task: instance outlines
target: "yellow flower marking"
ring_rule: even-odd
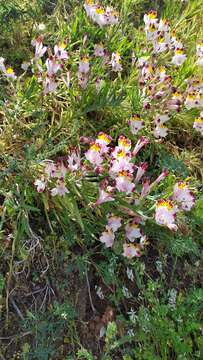
[[[165,207],[169,210],[171,210],[173,207],[173,205],[171,201],[169,200],[159,200],[157,206],[158,207]]]
[[[83,56],[85,57],[82,57],[82,62],[87,63],[89,63],[89,58],[87,56]]]
[[[184,53],[183,49],[177,49],[175,52],[176,55],[180,55],[184,54]]]
[[[178,184],[178,188],[181,190],[187,188],[187,184],[185,182],[181,182]]]
[[[203,117],[198,117],[200,118],[195,119],[195,123],[203,123]]]
[[[133,115],[131,119],[133,121],[141,121],[140,116],[136,115]]]
[[[96,12],[98,15],[103,15],[105,12],[103,8],[98,8],[97,7]]]
[[[95,143],[96,144],[94,144],[90,146],[90,150],[98,152],[101,150],[101,146],[100,145]]]
[[[118,141],[118,145],[121,146],[122,146],[126,148],[130,148],[131,144],[131,141],[125,138],[120,138]]]
[[[122,158],[126,157],[126,154],[123,150],[119,150],[121,151],[118,151],[117,156],[118,158]]]
[[[102,140],[108,144],[109,144],[111,140],[110,140],[109,136],[104,133],[102,133],[98,135],[98,139],[101,140]]]
[[[8,69],[7,67],[7,71],[6,69],[7,74],[14,74],[14,72],[13,68],[9,67]]]

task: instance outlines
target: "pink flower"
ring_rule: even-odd
[[[102,149],[101,145],[100,145],[95,142],[90,147],[90,148],[85,154],[86,159],[90,161],[93,165],[100,166],[103,161],[103,157],[101,155],[101,149]]]
[[[102,243],[104,243],[107,248],[110,247],[112,247],[114,242],[115,237],[114,233],[111,228],[106,227],[106,231],[103,232],[99,239]]]
[[[108,135],[102,132],[101,131],[98,135],[97,140],[96,138],[95,144],[99,144],[101,148],[100,151],[101,154],[106,153],[107,153],[109,149],[108,150],[108,146],[112,140],[111,136]]]
[[[84,89],[87,87],[88,81],[89,77],[88,79],[88,74],[78,72],[78,83],[81,88]]]
[[[46,182],[43,177],[42,179],[41,177],[41,179],[42,180],[38,179],[34,182],[34,184],[37,188],[37,192],[41,192],[40,193],[44,191],[46,187]]]
[[[99,44],[96,44],[94,48],[94,55],[97,57],[104,57],[105,54],[103,45]]]
[[[73,172],[74,172],[80,169],[81,165],[81,160],[80,155],[77,151],[73,151],[71,154],[71,155],[68,156],[68,161],[67,159],[68,164],[68,168]]]
[[[47,72],[49,77],[51,77],[56,74],[61,67],[60,64],[57,63],[55,57],[51,56],[46,60],[46,62]]]
[[[66,173],[67,173],[67,169],[64,165],[62,161],[61,163],[58,163],[56,168],[55,177],[56,177],[61,180],[64,181]]]
[[[98,135],[97,140],[96,140],[101,146],[106,145],[106,146],[109,145],[112,140],[112,137],[110,135],[103,133],[105,132],[100,132]]]
[[[158,225],[166,226],[170,229],[176,231],[177,229],[177,225],[174,223],[177,211],[178,211],[177,207],[173,205],[173,203],[169,200],[159,200],[156,205],[156,208],[155,219]]]
[[[175,54],[172,59],[172,64],[177,65],[175,66],[180,66],[184,63],[186,59],[186,55],[184,54],[184,50],[179,48],[178,47],[175,51]]]
[[[48,93],[52,93],[56,91],[57,87],[57,83],[56,83],[55,79],[47,76],[44,81],[43,84],[44,90],[44,94],[47,95]]]
[[[135,183],[138,183],[146,171],[147,167],[148,169],[148,165],[145,161],[145,163],[143,163],[139,166],[137,168],[137,172],[135,180]]]
[[[143,184],[141,192],[141,197],[143,197],[148,195],[151,189],[150,184],[150,183],[149,179],[146,178],[143,183]]]
[[[116,53],[112,53],[111,62],[112,69],[114,72],[118,72],[122,71],[121,58],[119,53],[117,51]]]
[[[170,118],[168,114],[165,114],[161,115],[157,114],[154,120],[156,125],[159,126],[160,124],[164,124],[166,122],[170,120]]]
[[[122,135],[120,137],[119,135],[118,142],[118,147],[121,151],[122,150],[127,153],[128,152],[130,151],[131,147],[131,140]]]
[[[58,58],[56,59],[63,60],[67,60],[69,57],[67,51],[65,50],[66,44],[62,43],[59,44],[54,46],[54,50],[55,56]]]
[[[40,35],[38,38],[32,41],[32,45],[35,46],[35,60],[37,60],[43,56],[47,50],[47,47],[45,46],[43,46],[42,38]]]
[[[119,192],[125,192],[127,194],[131,193],[135,187],[135,184],[132,183],[132,175],[125,171],[123,171],[119,173],[115,180],[116,182],[116,187]]]
[[[88,74],[90,70],[89,60],[88,57],[83,57],[79,63],[79,65],[78,72],[84,74]]]
[[[127,244],[123,244],[123,256],[128,257],[126,258],[132,259],[134,257],[140,257],[141,255],[140,249],[139,245],[129,244],[125,243]]]
[[[66,187],[64,182],[60,180],[58,180],[57,185],[57,186],[51,190],[51,195],[54,196],[58,195],[61,196],[65,196],[66,193],[69,193],[69,191]]]
[[[154,135],[156,138],[163,137],[163,138],[167,136],[168,132],[168,128],[165,126],[161,124],[157,126],[156,127],[154,130]]]
[[[180,183],[175,184],[173,194],[173,200],[177,201],[181,206],[182,209],[188,211],[190,211],[193,206],[194,206],[195,202],[195,198],[193,194],[190,190],[187,183],[183,182],[178,182]]]
[[[115,232],[120,228],[122,224],[121,223],[121,219],[122,221],[121,217],[116,216],[112,215],[109,215],[108,218],[108,225],[107,225],[109,229],[110,229],[114,232]]]
[[[96,202],[96,205],[99,205],[106,202],[113,201],[114,201],[114,198],[106,191],[100,187],[99,190],[99,197]]]
[[[151,185],[152,186],[156,184],[159,184],[162,180],[168,176],[169,172],[167,169],[164,169],[162,172],[157,178]]]
[[[199,114],[201,115],[197,118],[195,120],[193,124],[193,128],[200,132],[201,135],[203,135],[203,111]]]
[[[133,151],[133,155],[135,156],[140,150],[142,147],[149,143],[149,139],[146,138],[142,136],[138,141]]]
[[[109,170],[109,174],[114,177],[120,172],[125,171],[126,171],[132,174],[134,171],[134,164],[130,162],[129,156],[128,158],[125,153],[121,150],[121,151],[117,153],[117,155],[118,159],[112,161],[111,166]]]
[[[145,123],[144,122],[140,117],[139,115],[133,115],[129,121],[130,131],[131,129],[132,134],[136,135],[140,129],[141,130],[143,128]]]
[[[139,227],[138,224],[134,223],[129,223],[125,226],[126,236],[129,241],[134,242],[134,240],[141,237],[142,235]]]
[[[45,171],[44,169],[46,175],[49,177],[47,178],[54,177],[56,176],[56,167],[54,163],[50,161],[50,162],[47,163],[45,167]]]

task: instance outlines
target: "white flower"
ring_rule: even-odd
[[[196,91],[192,91],[188,93],[184,103],[187,109],[195,108],[199,107],[198,95]]]
[[[161,124],[159,126],[158,124],[154,130],[154,136],[157,138],[162,137],[166,137],[168,133],[168,128],[165,126]]]
[[[145,13],[144,18],[145,25],[155,24],[157,26],[158,23],[157,12],[153,10],[149,11],[146,15]]]
[[[121,223],[121,219],[122,221],[121,217],[110,215],[108,218],[108,226],[107,224],[108,228],[109,228],[114,232],[115,232],[120,228],[122,224]]]
[[[66,44],[64,43],[59,43],[59,44],[54,46],[54,50],[55,56],[58,58],[56,59],[63,60],[67,60],[69,57],[67,51],[65,50]]]
[[[85,153],[85,156],[93,165],[98,166],[103,162],[103,157],[101,155],[101,145],[95,142],[95,143],[91,145],[89,150]]]
[[[73,172],[74,172],[80,169],[81,165],[81,160],[80,155],[77,151],[73,151],[68,157],[67,161],[68,163],[68,168]]]
[[[14,68],[8,67],[4,73],[6,77],[14,80],[18,77],[16,76],[14,70],[12,69]]]
[[[110,247],[112,247],[114,242],[115,237],[114,233],[111,228],[106,227],[106,231],[103,232],[99,239],[102,243],[104,243],[107,248]]]
[[[34,47],[35,45],[35,60],[37,60],[43,56],[47,50],[47,47],[45,46],[43,46],[42,38],[40,35],[37,39],[33,40],[32,41],[31,43]]]
[[[141,255],[140,248],[138,245],[130,244],[126,244],[128,243],[124,244],[123,245],[123,256],[128,258],[131,259],[134,257],[140,257]]]
[[[203,40],[201,43],[197,44],[196,49],[196,53],[197,57],[203,57]]]
[[[40,179],[37,179],[34,183],[34,184],[37,188],[37,192],[43,192],[45,190],[46,186],[46,180],[45,182],[44,178]]]
[[[164,115],[157,114],[154,120],[155,124],[158,125],[163,124],[168,121],[170,120],[170,118],[168,114],[162,114]]]
[[[96,202],[96,205],[101,205],[103,203],[111,201],[114,201],[114,198],[106,191],[100,187],[99,190],[99,196]]]
[[[135,184],[132,183],[132,178],[131,174],[130,174],[126,171],[121,171],[120,173],[119,171],[118,177],[115,178],[116,183],[116,187],[119,192],[125,192],[127,194],[131,193],[134,189],[135,188]]]
[[[61,67],[60,64],[57,63],[55,58],[52,56],[48,58],[45,63],[47,70],[48,76],[51,77],[56,74]]]
[[[200,117],[196,118],[193,124],[193,128],[200,132],[202,136],[203,134],[203,112],[201,112],[200,115]]]
[[[90,70],[89,60],[88,57],[83,57],[79,63],[79,67],[78,72],[83,74],[87,74]]]
[[[128,279],[132,281],[133,283],[134,279],[134,275],[132,269],[131,269],[127,267],[127,271],[126,271]]]
[[[40,23],[39,25],[38,23],[38,30],[40,31],[44,31],[46,29],[46,25],[44,23]]]
[[[0,71],[5,72],[6,71],[5,64],[4,66],[5,59],[2,57],[0,57]]]
[[[173,199],[178,202],[181,206],[183,210],[190,211],[192,207],[193,207],[195,202],[195,198],[192,192],[191,192],[187,183],[181,181],[175,184],[173,194]]]
[[[203,66],[203,55],[201,58],[200,56],[197,60],[196,64],[199,66]]]
[[[61,196],[65,196],[66,193],[69,193],[69,191],[66,187],[64,182],[59,180],[58,179],[57,186],[51,190],[51,195],[54,196],[58,195]]]
[[[172,64],[179,66],[180,66],[184,63],[186,59],[186,55],[184,53],[183,49],[179,49],[179,48],[175,50],[175,54],[172,59]]]
[[[28,62],[24,62],[21,64],[21,68],[25,71],[27,71],[28,67],[29,69],[30,63]]]
[[[44,94],[47,95],[48,93],[52,93],[56,91],[57,87],[57,83],[54,78],[47,76],[46,77],[44,81],[43,80]]]
[[[169,200],[159,200],[156,205],[156,208],[155,219],[157,223],[157,224],[161,225],[166,226],[170,229],[176,231],[177,229],[177,225],[174,223],[177,211],[178,210],[176,206],[174,206],[172,202]]]
[[[143,120],[141,119],[139,115],[133,115],[129,121],[130,131],[131,129],[132,134],[134,134],[134,135],[138,133],[138,131],[142,129],[143,127],[144,129],[144,124],[145,124]]]
[[[99,44],[96,44],[94,48],[94,55],[97,57],[104,57],[105,54],[103,45]]]
[[[126,236],[129,241],[134,242],[134,240],[140,238],[142,235],[139,227],[138,224],[134,223],[130,223],[125,226]]]
[[[116,72],[122,71],[121,58],[120,54],[117,51],[116,53],[112,53],[111,62],[112,70]]]

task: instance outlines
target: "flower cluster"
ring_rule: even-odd
[[[87,181],[89,175],[93,173],[97,176],[98,182],[98,189],[99,195],[95,203],[92,205],[93,209],[107,202],[113,202],[113,207],[123,215],[118,216],[111,213],[107,215],[107,224],[100,237],[100,241],[108,248],[113,246],[116,234],[120,228],[125,230],[125,241],[123,244],[123,255],[128,258],[138,257],[141,256],[141,250],[148,244],[142,228],[149,216],[141,215],[136,210],[145,203],[145,199],[156,186],[168,175],[168,171],[164,170],[154,181],[150,182],[149,178],[144,176],[148,167],[147,163],[136,164],[136,157],[141,148],[148,144],[149,140],[143,137],[139,139],[135,146],[132,146],[131,140],[122,135],[118,139],[118,144],[114,146],[110,145],[113,141],[110,135],[100,132],[95,140],[81,138],[81,142],[89,144],[89,148],[82,157],[78,150],[74,150],[68,155],[56,163],[49,161],[44,163],[44,169],[42,177],[34,182],[38,192],[43,192],[47,187],[50,191],[52,196],[65,196],[69,191],[66,185],[65,179],[67,173],[80,175],[80,178]],[[175,223],[177,213],[183,210],[189,211],[194,206],[195,200],[193,193],[190,191],[188,182],[181,181],[174,185],[173,193],[169,199],[163,199],[156,201],[155,210],[155,220],[157,224],[168,227],[170,230],[177,231],[177,226]],[[124,203],[135,207],[133,211],[119,202],[124,198]],[[168,119],[163,119],[159,116],[156,120],[158,123]]]
[[[199,81],[195,79],[190,80],[189,78],[188,83],[188,85],[186,91],[186,96],[184,104],[187,109],[189,110],[193,108],[197,108],[199,109],[203,107],[203,82]]]
[[[142,147],[148,143],[148,139],[143,137],[139,139],[133,151],[131,151],[131,141],[127,138],[121,135],[118,140],[118,145],[113,148],[108,148],[111,141],[111,137],[103,133],[99,133],[97,140],[91,144],[89,150],[85,154],[87,160],[95,167],[101,172],[107,171],[109,177],[113,183],[113,188],[119,192],[123,192],[127,194],[132,193],[135,187],[134,181],[134,175],[135,167],[132,161],[132,157],[136,155]],[[100,193],[99,203],[103,202],[102,201],[101,194],[106,202],[108,197],[106,197],[105,190],[101,188]]]
[[[144,15],[145,28],[146,36],[148,41],[152,42],[153,48],[153,52],[156,54],[164,52],[164,51],[173,50],[174,54],[172,60],[172,64],[179,66],[183,64],[186,60],[186,56],[184,52],[183,45],[176,36],[175,32],[170,32],[170,26],[169,22],[165,19],[158,20],[156,11],[151,10],[150,12]]]
[[[134,257],[141,257],[141,251],[148,243],[145,236],[144,236],[142,231],[138,222],[141,219],[138,217],[130,221],[128,221],[124,228],[125,238],[125,242],[123,245],[123,255],[130,259]],[[106,248],[114,246],[115,237],[115,233],[119,230],[118,229],[122,227],[122,221],[125,221],[121,217],[109,214],[107,216],[107,224],[104,231],[100,237],[100,241],[105,244]]]
[[[158,138],[167,136],[168,132],[168,128],[165,125],[166,122],[170,120],[169,112],[174,110],[179,111],[181,106],[183,102],[183,98],[180,92],[173,87],[171,83],[172,78],[166,72],[166,68],[162,66],[160,68],[154,64],[150,63],[147,58],[139,58],[137,63],[138,71],[139,69],[138,77],[142,95],[144,99],[143,106],[145,111],[149,109],[154,107],[156,112],[157,104],[161,113],[154,116],[154,136]],[[129,123],[131,132],[135,134],[144,127],[144,122],[141,120],[139,115],[132,118]]]
[[[157,224],[165,226],[169,228],[170,230],[177,231],[177,226],[175,223],[177,213],[181,210],[190,211],[193,206],[194,206],[195,200],[194,194],[190,191],[188,183],[182,181],[175,184],[173,191],[172,199],[162,200],[157,201],[156,206],[155,221],[156,219]]]
[[[83,171],[83,167],[82,167],[79,153],[77,151],[73,151],[64,161],[58,161],[56,164],[52,161],[45,161],[43,164],[44,169],[43,174],[40,179],[37,179],[34,183],[38,192],[43,192],[47,188],[49,189],[52,196],[58,195],[63,197],[65,194],[69,193],[65,183],[65,179],[67,172],[74,173],[78,171],[78,170]],[[51,190],[50,188],[51,185]]]
[[[101,6],[92,2],[94,1],[91,0],[86,0],[84,4],[84,8],[88,17],[90,17],[92,21],[100,26],[113,25],[118,23],[118,14],[115,10],[108,6],[105,10],[102,6]]]
[[[66,45],[65,43],[56,44],[54,47],[54,54],[52,54],[50,48],[48,51],[49,52],[48,57],[45,62],[46,71],[44,72],[41,59],[44,55],[47,52],[47,47],[43,45],[43,38],[44,37],[40,36],[33,40],[32,44],[35,48],[35,53],[34,57],[31,62],[37,68],[38,74],[37,72],[38,81],[40,82],[42,81],[43,86],[45,95],[56,91],[58,85],[57,78],[59,72],[64,66],[65,61],[69,58],[66,49],[65,51]]]

